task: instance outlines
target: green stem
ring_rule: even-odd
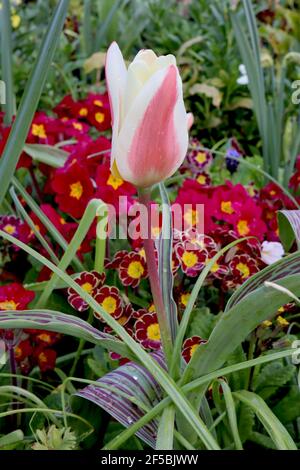
[[[160,328],[161,340],[167,363],[170,364],[172,353],[172,339],[162,295],[156,260],[155,247],[151,234],[151,189],[148,188],[138,191],[140,203],[146,207],[147,213],[147,238],[144,239],[144,246],[151,289],[151,290]]]

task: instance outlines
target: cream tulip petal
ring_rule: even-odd
[[[157,59],[158,58],[154,51],[149,49],[145,49],[140,51],[139,51],[137,55],[135,57],[132,63],[135,63],[135,61],[142,61],[146,64],[151,67],[152,65]]]
[[[113,42],[107,52],[105,70],[106,76],[106,80],[110,102],[112,118],[112,128],[113,132],[112,143],[112,148],[111,165],[112,167],[115,157],[115,150],[117,137],[119,132],[122,103],[126,84],[127,71],[122,54],[116,42]]]

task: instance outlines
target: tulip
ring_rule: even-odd
[[[182,83],[176,64],[175,57],[171,55],[157,57],[153,50],[141,50],[136,56],[127,69],[121,52],[118,46],[114,41],[108,49],[106,60],[106,78],[112,113],[112,146],[111,169],[113,175],[131,183],[140,188],[147,188],[168,178],[179,168],[185,157],[188,145],[188,129],[192,122],[192,116],[186,113],[183,100]]]

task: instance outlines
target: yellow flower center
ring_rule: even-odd
[[[102,123],[104,121],[105,117],[104,113],[99,112],[95,114],[95,118],[98,123]]]
[[[187,252],[187,251],[183,253],[182,258],[182,259],[184,263],[187,267],[193,267],[197,264],[198,260],[198,258],[196,254],[192,252]]]
[[[22,349],[20,347],[16,347],[14,350],[15,358],[17,358],[17,359],[21,357],[22,353]]]
[[[103,309],[109,314],[110,314],[114,313],[116,309],[117,303],[116,299],[111,296],[109,296],[105,298],[101,305],[102,305]]]
[[[196,350],[199,346],[199,344],[195,344],[191,347],[190,352],[190,357],[192,357]]]
[[[8,300],[0,302],[0,310],[16,310],[18,305],[14,300]]]
[[[184,293],[186,294],[182,294],[180,298],[182,305],[186,306],[189,300],[191,294],[189,293]]]
[[[222,201],[221,204],[221,211],[225,213],[230,214],[234,213],[234,209],[233,209],[231,201]]]
[[[49,343],[51,341],[51,337],[50,335],[46,333],[41,333],[43,334],[38,335],[38,338],[43,341],[47,343]]]
[[[43,352],[41,353],[40,353],[38,357],[40,362],[42,363],[46,363],[47,361],[47,357],[45,353]]]
[[[44,138],[44,140],[47,136],[44,125],[43,124],[37,125],[39,124],[33,124],[32,127],[32,134],[40,138]]]
[[[66,222],[65,219],[61,217],[60,219],[60,223],[63,225],[67,223]]]
[[[216,261],[216,264],[215,262],[211,269],[211,272],[214,273],[218,271],[220,266],[219,265]]]
[[[9,234],[14,234],[16,230],[17,229],[13,226],[14,225],[8,224],[2,229]]]
[[[196,157],[195,158],[196,161],[200,164],[201,164],[205,163],[207,159],[206,154],[205,152],[198,152]]]
[[[122,178],[116,177],[111,174],[110,175],[107,181],[107,185],[111,186],[115,190],[117,190],[124,182]]]
[[[279,326],[280,326],[284,327],[289,325],[289,322],[281,316],[278,316],[276,320]]]
[[[74,183],[70,185],[70,196],[78,200],[80,199],[83,193],[83,189],[82,185],[79,180],[78,182]]]
[[[87,116],[88,112],[88,109],[86,108],[81,108],[79,111],[79,115],[83,117]]]
[[[94,100],[94,105],[101,107],[103,106],[103,102],[100,100]]]
[[[250,231],[248,224],[249,223],[245,220],[240,220],[237,225],[238,233],[242,236],[246,236]]]
[[[147,337],[152,340],[159,341],[161,337],[160,332],[159,325],[158,323],[154,323],[149,326],[148,325],[147,332]]]
[[[204,175],[199,175],[197,178],[197,182],[202,185],[206,183],[206,176]]]
[[[90,294],[93,290],[93,287],[91,283],[87,282],[85,283],[81,286],[84,291]]]
[[[249,186],[247,189],[248,194],[252,197],[256,196],[255,195],[255,188],[254,190],[253,186]]]
[[[267,328],[272,325],[272,322],[270,320],[266,320],[262,322],[261,326],[265,328]]]
[[[148,311],[151,312],[155,312],[156,311],[155,306],[153,303],[149,306]]]
[[[196,225],[198,222],[198,213],[196,210],[190,209],[184,214],[184,218],[187,223],[192,226]]]
[[[81,131],[83,128],[82,124],[75,122],[73,124],[74,129]]]
[[[245,264],[240,262],[236,265],[236,269],[242,274],[242,277],[243,279],[249,277],[250,273],[250,271],[249,267]]]
[[[144,268],[141,262],[139,261],[134,261],[130,263],[128,267],[128,271],[127,271],[129,276],[134,279],[139,279],[144,273]]]

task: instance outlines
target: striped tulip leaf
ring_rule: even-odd
[[[105,348],[115,352],[125,357],[132,357],[132,353],[122,342],[111,335],[102,332],[98,330],[85,321],[72,315],[50,310],[21,310],[19,311],[4,311],[0,312],[0,329],[40,329],[70,335],[90,342],[94,344],[99,344]]]
[[[286,251],[290,250],[290,249],[296,239],[298,249],[300,249],[300,210],[282,210],[277,213],[279,230],[280,238]]]
[[[264,282],[269,281],[277,281],[287,276],[295,274],[300,274],[300,250],[283,258],[277,262],[265,268],[257,273],[251,277],[243,284],[236,290],[230,298],[226,306],[225,311],[227,311],[240,302],[245,297],[257,289],[263,286]]]
[[[98,385],[89,385],[82,390],[76,393],[76,396],[89,400],[102,408],[114,418],[126,427],[130,426],[141,418],[146,413],[162,400],[162,390],[149,371],[142,366],[133,362],[129,362],[104,376],[97,381]],[[158,420],[154,419],[138,430],[136,434],[147,444],[153,448],[155,448],[158,429]],[[164,365],[161,354],[153,352],[152,356],[163,368]]]
[[[248,295],[230,309],[221,315],[209,338],[207,343],[198,348],[195,352],[184,373],[183,381],[186,383],[193,379],[201,376],[217,369],[225,363],[229,356],[247,337],[256,328],[265,320],[272,318],[280,307],[291,300],[288,290],[299,298],[300,292],[300,274],[294,274],[279,280],[277,284],[283,288],[282,290],[275,289],[267,285],[263,285]]]

